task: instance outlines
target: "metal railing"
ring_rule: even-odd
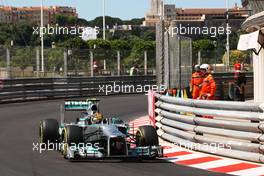
[[[105,95],[106,92],[101,92],[99,86],[113,85],[114,82],[120,85],[133,85],[138,84],[143,86],[146,85],[153,85],[157,84],[156,80],[156,76],[152,76],[112,76],[90,77],[79,77],[57,78],[37,78],[15,79],[3,79],[4,87],[2,90],[0,87],[0,102],[12,101],[21,100],[27,100],[51,98],[63,98],[72,97]],[[217,90],[216,97],[222,100],[228,98],[228,82],[232,81],[233,77],[233,73],[215,73],[214,76],[217,83]],[[253,77],[252,73],[247,73],[248,82],[246,88],[246,98],[253,98]],[[120,91],[120,93],[126,93],[128,92]],[[112,94],[117,94],[116,92],[112,92]],[[136,91],[132,91],[133,93]]]
[[[161,138],[181,146],[189,149],[228,157],[256,162],[264,163],[264,121],[263,104],[239,102],[192,100],[190,99],[184,99],[166,96],[154,93],[155,102],[153,110],[156,114],[155,119],[158,130],[158,134]]]
[[[15,101],[35,100],[42,99],[69,98],[74,97],[97,96],[122,94],[145,93],[143,92],[137,92],[136,89],[139,85],[143,91],[147,91],[148,88],[156,83],[155,76],[112,76],[110,77],[90,77],[82,78],[84,77],[76,78],[43,78],[39,79],[35,78],[29,79],[9,79],[3,81],[4,87],[0,91],[0,103]],[[142,89],[146,86],[146,90]]]

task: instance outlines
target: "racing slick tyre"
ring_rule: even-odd
[[[40,123],[39,131],[40,143],[45,144],[49,143],[47,142],[53,143],[58,142],[59,136],[59,124],[57,120],[53,119],[44,119],[46,120],[42,120]]]
[[[81,127],[75,126],[66,126],[63,131],[62,138],[63,142],[63,146],[62,153],[65,159],[66,157],[67,159],[67,151],[69,147],[74,145],[76,146],[81,143],[83,142],[83,132]]]
[[[64,130],[64,142],[68,144],[77,144],[77,145],[82,142],[83,142],[83,132],[81,127],[77,126],[67,126]]]
[[[140,126],[137,131],[136,134],[136,144],[138,147],[151,146],[155,146],[159,145],[157,132],[156,131],[154,127],[149,125],[147,126]]]

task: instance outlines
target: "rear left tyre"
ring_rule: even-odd
[[[45,119],[40,122],[39,130],[39,134],[40,142],[41,144],[54,143],[58,142],[59,138],[59,124],[57,120],[53,119]]]

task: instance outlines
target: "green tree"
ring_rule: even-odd
[[[106,26],[109,26],[111,28],[115,25],[122,25],[123,23],[123,22],[120,18],[116,18],[108,16],[105,17],[106,21]],[[101,16],[97,17],[93,20],[89,22],[91,26],[89,27],[94,27],[96,26],[102,29],[103,27],[103,18],[104,17]]]
[[[75,26],[77,24],[78,20],[76,17],[69,16],[67,19],[67,24],[70,25]]]
[[[12,34],[10,30],[10,25],[1,23],[0,26],[0,43],[1,45],[5,45],[6,43],[6,41],[10,41],[12,38]]]
[[[78,20],[78,19],[77,17],[67,16],[59,14],[58,14],[56,15],[55,16],[55,21],[58,25],[63,26],[71,25],[73,26],[77,24]]]
[[[155,49],[155,42],[151,41],[147,41],[141,40],[140,39],[132,42],[133,43],[133,47],[129,57],[125,58],[124,62],[125,64],[125,66],[130,67],[134,65],[135,64],[142,65],[143,61],[144,54],[144,51],[151,51]]]
[[[206,39],[201,39],[203,40],[198,40],[193,42],[193,48],[195,51],[204,50],[211,50],[215,49],[215,46],[213,41]]]
[[[236,61],[242,62],[246,62],[245,61],[247,57],[247,53],[242,51],[236,50],[231,50],[230,53],[230,65],[234,65]],[[223,59],[223,63],[227,63],[227,55],[225,54],[222,59]]]
[[[85,19],[81,18],[78,18],[77,20],[77,24],[80,26],[90,26],[90,22]]]
[[[110,41],[111,47],[113,50],[130,50],[132,46],[130,44],[127,40],[122,40],[118,39],[120,40],[114,40]]]
[[[58,25],[63,26],[67,24],[67,17],[59,14],[55,16],[55,20]]]
[[[220,60],[217,57],[216,42],[212,41],[208,39],[202,39],[193,42],[193,49],[194,53],[198,55],[199,50],[201,53],[202,62],[210,64],[217,63],[217,60]]]
[[[57,48],[55,49],[51,49],[47,50],[47,54],[48,54],[47,60],[45,66],[46,66],[46,70],[53,71],[55,72],[61,70],[59,69],[63,67],[63,49]]]
[[[23,48],[17,49],[16,50],[14,58],[13,56],[11,62],[12,66],[17,67],[19,67],[22,71],[23,76],[22,74],[23,77],[24,75],[24,73],[25,69],[30,66],[31,66],[33,55],[32,48],[28,47],[27,48]]]
[[[74,37],[76,38],[71,38],[67,40],[62,44],[59,46],[62,46],[66,48],[77,49],[87,49],[88,47],[86,42],[79,37]]]
[[[111,49],[111,45],[110,41],[101,39],[97,39],[95,40],[91,40],[87,41],[87,42],[89,49],[95,49],[93,48],[100,49]]]
[[[143,40],[151,41],[155,41],[156,36],[154,35],[156,35],[154,31],[146,31],[143,35]]]
[[[142,25],[144,20],[146,19],[144,18],[134,18],[130,20],[127,20],[123,21],[123,24],[128,25]]]

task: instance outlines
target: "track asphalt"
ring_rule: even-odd
[[[54,118],[59,120],[60,114],[60,106],[63,102],[63,100],[54,100],[52,101],[38,101],[22,103],[4,104],[0,106],[0,175],[5,176],[82,176],[86,175],[97,176],[167,176],[219,176],[223,174],[214,173],[184,166],[178,165],[162,160],[148,161],[144,162],[134,161],[122,161],[112,160],[79,162],[70,162],[64,159],[58,151],[47,151],[41,154],[37,150],[33,151],[33,143],[38,143],[38,127],[40,120],[48,118]],[[110,117],[114,116],[119,117],[125,121],[130,121],[147,114],[147,97],[144,95],[129,95],[131,96],[101,97],[101,112],[106,116]],[[72,113],[68,113],[66,116],[67,121],[75,121],[76,115]]]

